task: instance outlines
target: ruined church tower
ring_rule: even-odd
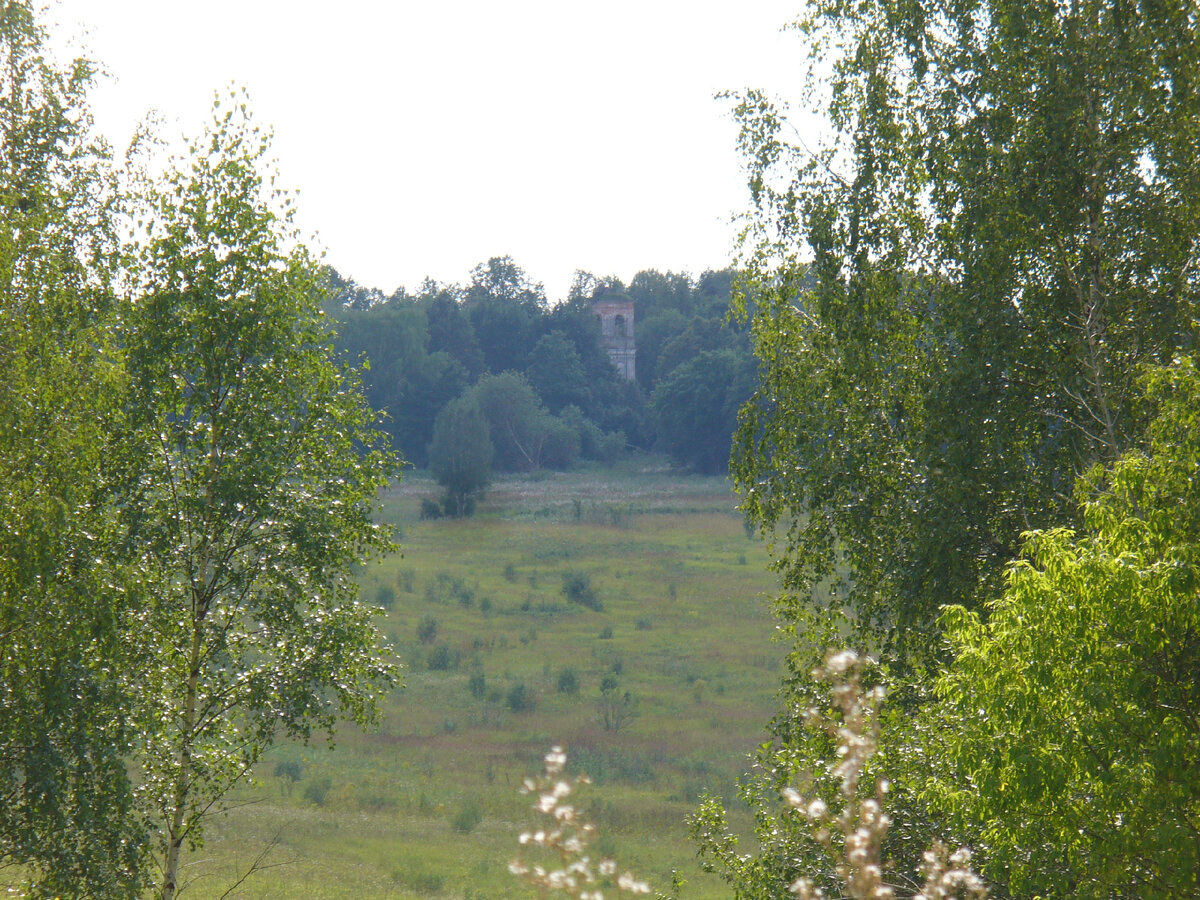
[[[634,302],[629,299],[601,299],[593,302],[592,309],[600,324],[601,332],[601,345],[606,351],[622,377],[631,381],[635,379],[635,367],[636,347],[634,337]]]

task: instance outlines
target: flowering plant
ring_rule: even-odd
[[[525,778],[521,791],[537,797],[532,809],[547,821],[543,827],[520,833],[518,855],[509,865],[510,872],[537,888],[544,895],[551,891],[560,891],[579,900],[604,900],[606,890],[615,890],[617,896],[650,893],[649,885],[635,878],[629,871],[618,874],[618,866],[613,859],[603,859],[594,863],[588,851],[596,832],[595,826],[585,820],[574,805],[567,802],[577,786],[589,783],[585,775],[570,780],[563,775],[567,758],[563,748],[556,746],[544,757],[544,771],[540,776]],[[543,862],[530,862],[525,854],[533,854]]]

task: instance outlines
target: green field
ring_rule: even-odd
[[[219,898],[265,849],[264,867],[235,891],[246,897],[516,897],[530,894],[507,870],[521,826],[535,819],[518,787],[553,743],[567,747],[570,771],[592,777],[579,802],[599,828],[598,850],[666,891],[674,868],[685,876],[687,897],[727,896],[722,883],[698,871],[684,822],[705,790],[732,799],[735,783],[773,710],[783,657],[764,598],[775,586],[762,545],[747,535],[723,479],[674,476],[644,459],[617,469],[510,479],[497,483],[470,521],[419,521],[420,500],[438,494],[435,484],[415,474],[385,498],[383,514],[399,528],[404,553],[363,573],[364,596],[387,609],[380,626],[404,666],[404,686],[385,703],[382,725],[371,734],[343,728],[335,747],[282,745],[259,768],[257,786],[241,791],[233,808],[212,820],[207,845],[187,859],[188,896]],[[595,600],[596,610],[564,596],[564,575],[573,578],[577,599]],[[609,726],[603,724],[601,681],[610,676]]]

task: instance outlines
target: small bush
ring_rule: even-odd
[[[587,573],[572,571],[562,573],[562,594],[570,601],[584,606],[595,611],[602,611],[602,604],[590,582],[590,577]]]
[[[278,762],[274,769],[274,775],[283,781],[285,793],[290,796],[294,785],[302,778],[303,770],[301,764],[293,760]]]
[[[396,870],[392,876],[394,882],[408,889],[413,893],[424,896],[440,894],[445,888],[445,879],[442,874],[428,871],[424,869],[413,868],[406,870]]]
[[[448,646],[444,644],[440,644],[432,650],[428,657],[427,663],[429,671],[446,671],[457,667],[458,661]]]
[[[380,584],[377,588],[375,596],[375,604],[385,610],[390,610],[394,605],[396,597],[395,589],[392,585],[386,584]]]
[[[617,431],[604,435],[597,448],[597,457],[608,466],[612,466],[626,449],[627,443],[627,437],[623,431]]]
[[[469,689],[472,697],[479,699],[484,697],[486,693],[486,678],[484,672],[478,670],[471,673],[468,683]]]
[[[612,626],[606,626],[599,632],[599,639],[604,640],[612,639],[614,634]]]
[[[437,619],[430,615],[425,615],[419,621],[417,627],[417,636],[420,643],[425,644],[433,643],[436,638],[438,631],[438,623]]]
[[[517,577],[515,566],[511,563],[509,563],[504,566],[503,575],[504,579],[510,583],[516,583]]]
[[[461,806],[452,819],[451,824],[454,831],[461,834],[470,834],[482,821],[482,812],[477,800],[468,800]]]
[[[442,514],[442,508],[440,504],[429,498],[423,498],[420,505],[419,518],[422,520],[431,520],[440,518]]]
[[[651,629],[652,625],[652,620],[648,617],[641,617],[636,622],[636,629],[640,631],[647,631]]]
[[[505,698],[507,707],[514,712],[525,712],[534,710],[535,703],[533,695],[523,682],[517,682],[510,687]]]
[[[323,807],[325,804],[332,786],[332,781],[330,777],[324,775],[324,777],[310,781],[303,792],[304,799],[319,807]]]
[[[451,594],[463,608],[470,608],[473,602],[474,596],[474,590],[459,579],[455,578],[450,583]]]
[[[577,694],[579,690],[579,681],[577,673],[574,668],[568,667],[561,670],[558,674],[556,682],[557,692],[571,695]]]

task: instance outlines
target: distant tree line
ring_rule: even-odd
[[[476,266],[466,286],[425,281],[413,294],[400,288],[389,297],[328,270],[333,292],[329,310],[337,323],[338,347],[360,368],[369,402],[385,415],[394,446],[415,466],[430,466],[448,490],[446,509],[460,515],[468,509],[467,497],[485,485],[491,470],[510,472],[569,468],[581,459],[612,463],[627,449],[663,448],[681,466],[708,473],[726,471],[737,410],[752,392],[756,369],[746,332],[726,323],[733,272],[707,271],[699,277],[643,270],[628,284],[578,271],[566,300],[552,306],[545,293],[510,257],[499,257]],[[600,297],[626,299],[634,302],[637,381],[622,379],[603,348],[591,304]]]

